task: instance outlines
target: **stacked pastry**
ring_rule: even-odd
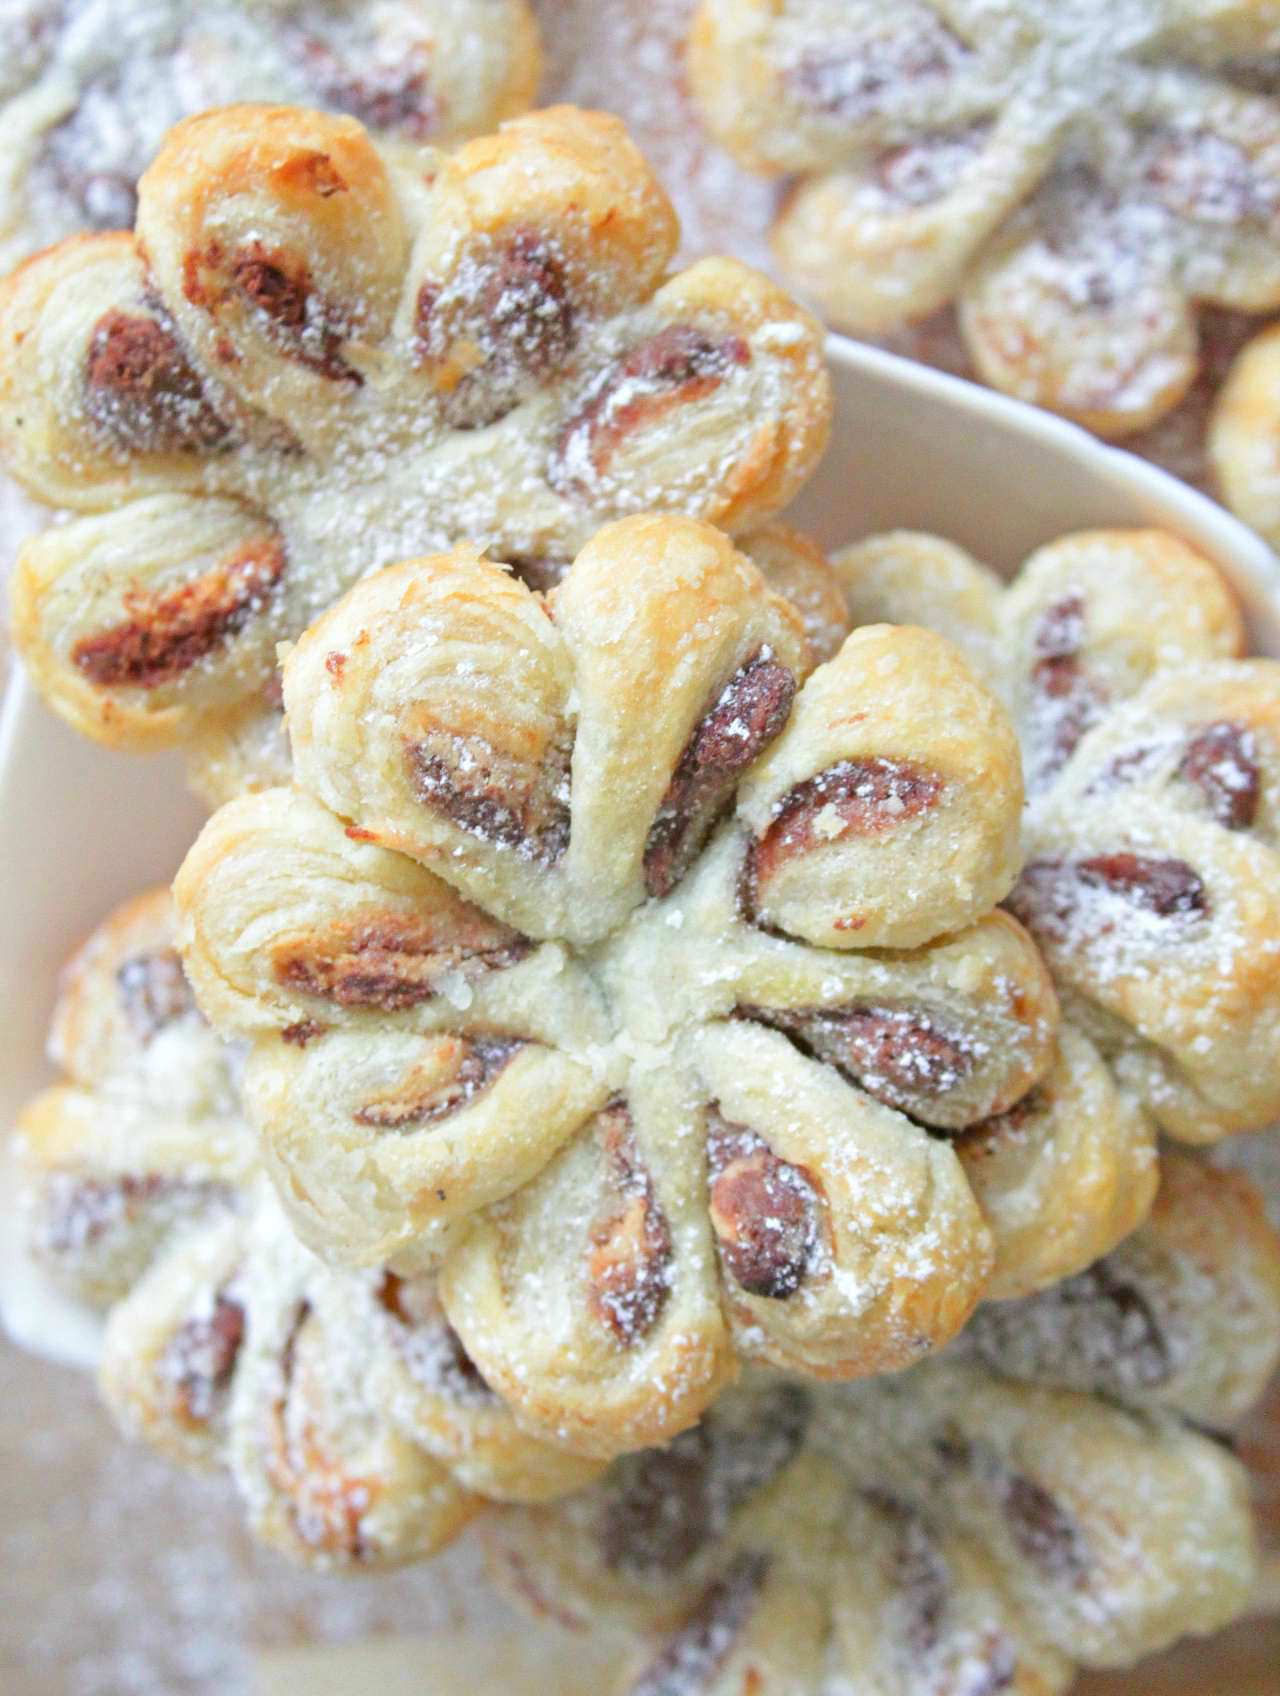
[[[1280,307],[1280,113],[1273,58],[1280,43],[1280,6],[1173,0],[916,0],[890,7],[858,0],[701,0],[690,36],[690,71],[700,112],[713,135],[748,168],[795,179],[771,232],[779,263],[841,329],[879,335],[953,306],[964,351],[982,379],[1110,436],[1130,436],[1169,414],[1188,393],[1201,367],[1200,309],[1259,315]]]
[[[158,888],[112,913],[67,968],[50,1048],[68,1076],[29,1105],[18,1126],[27,1241],[38,1262],[66,1293],[107,1315],[101,1374],[104,1396],[123,1425],[184,1465],[230,1465],[258,1536],[302,1558],[370,1563],[426,1555],[456,1534],[486,1499],[537,1500],[589,1483],[598,1467],[526,1438],[472,1366],[440,1311],[433,1279],[333,1271],[306,1251],[291,1233],[265,1180],[240,1098],[241,1055],[220,1043],[197,1009],[175,951],[170,893]]]
[[[1280,889],[1276,801],[1280,754],[1280,663],[1244,657],[1244,631],[1234,599],[1214,567],[1171,536],[1139,531],[1081,533],[1037,551],[1009,587],[957,548],[936,538],[898,533],[860,544],[835,556],[853,619],[913,619],[946,630],[1006,701],[1019,730],[1031,796],[1024,838],[1026,862],[1008,904],[1033,930],[1059,985],[1067,1018],[1087,1032],[1166,1134],[1193,1143],[1210,1143],[1229,1131],[1264,1129],[1280,1115],[1277,1073]]]
[[[875,1665],[883,1688],[1060,1688],[1072,1660],[1115,1664],[1243,1607],[1253,1566],[1241,1468],[1194,1424],[1227,1429],[1257,1392],[1280,1339],[1278,1247],[1245,1193],[1184,1156],[1158,1159],[1156,1129],[1193,1144],[1262,1125],[1280,1109],[1276,668],[1242,660],[1239,615],[1211,567],[1164,536],[1070,538],[1008,591],[932,543],[890,539],[835,564],[771,521],[821,454],[831,406],[815,323],[763,277],[719,259],[667,279],[675,222],[643,162],[610,119],[564,109],[522,119],[449,155],[381,148],[354,119],[240,106],[180,124],[140,183],[137,232],[67,242],[27,262],[0,294],[0,448],[32,491],[83,513],[28,545],[15,584],[15,631],[34,678],[58,712],[111,745],[184,747],[215,811],[173,886],[111,917],[69,974],[54,1041],[69,1081],[35,1101],[22,1124],[30,1242],[56,1277],[108,1314],[103,1387],[123,1421],[183,1460],[230,1465],[259,1535],[320,1566],[365,1566],[427,1555],[493,1501],[520,1504],[509,1527],[525,1592],[574,1619],[576,1586],[643,1632],[674,1630],[634,1690],[817,1689],[827,1669]]]
[[[905,1364],[954,1334],[982,1292],[997,1249],[955,1151],[922,1128],[973,1125],[1016,1104],[1051,1066],[1056,1009],[1048,972],[1020,924],[992,910],[1015,876],[1021,785],[1012,729],[951,647],[926,632],[880,628],[856,637],[813,672],[799,615],[719,533],[690,519],[644,516],[605,527],[545,599],[470,550],[404,563],[363,580],[299,640],[283,667],[295,785],[230,802],[208,823],[175,882],[183,954],[200,1003],[219,1029],[250,1041],[245,1091],[297,1228],[318,1251],[354,1263],[440,1261],[445,1309],[483,1373],[535,1428],[604,1455],[672,1435],[697,1417],[744,1356],[840,1376]]]
[[[0,24],[0,153],[0,265],[7,267],[35,249],[82,229],[124,229],[134,222],[137,181],[171,126],[201,110],[245,100],[286,100],[353,114],[391,146],[454,145],[527,108],[535,97],[540,69],[538,30],[527,0],[298,0],[205,0],[198,8],[173,0],[8,0]]]
[[[283,768],[274,646],[299,632],[358,577],[379,565],[469,539],[540,578],[564,565],[610,515],[676,506],[739,533],[771,515],[795,493],[824,448],[831,407],[817,326],[765,278],[725,259],[666,277],[678,232],[667,200],[616,120],[564,108],[533,114],[448,156],[421,151],[414,167],[377,146],[357,122],[284,108],[241,107],[190,120],[173,132],[141,183],[137,232],[61,244],[23,265],[0,291],[0,436],[11,471],[35,497],[85,514],[25,548],[14,588],[14,638],[38,684],[70,722],[116,747],[189,746],[203,791],[219,798],[243,786],[247,768]]]
[[[5,0],[0,9],[0,272],[49,243],[80,231],[128,229],[135,218],[137,181],[173,123],[205,109],[245,100],[285,100],[349,113],[363,121],[387,148],[412,158],[424,143],[451,147],[528,108],[539,84],[542,56],[538,26],[526,0],[220,0],[17,0]],[[0,477],[0,573],[8,574],[19,541],[42,526],[41,510]],[[0,681],[7,672],[8,644],[0,642]]]
[[[620,1691],[816,1690],[873,1675],[888,1690],[1064,1689],[1073,1666],[1121,1663],[1233,1616],[1247,1601],[1254,1565],[1243,1470],[1230,1454],[1229,1435],[1280,1358],[1280,1247],[1249,1184],[1187,1155],[1165,1156],[1161,1194],[1146,1224],[1089,1269],[1026,1299],[985,1305],[946,1358],[839,1386],[755,1368],[673,1443],[604,1465],[529,1437],[482,1377],[442,1312],[433,1277],[334,1269],[300,1247],[259,1171],[238,1099],[238,1055],[215,1041],[182,978],[167,892],[159,889],[114,913],[67,970],[52,1042],[69,1080],[33,1102],[21,1124],[28,1237],[51,1274],[76,1296],[109,1312],[102,1372],[104,1394],[123,1425],[185,1464],[231,1466],[257,1534],[300,1559],[365,1566],[425,1556],[487,1507],[494,1571],[520,1603],[617,1660]]]
[[[516,1597],[571,1633],[608,1632],[622,1670],[615,1688],[629,1696],[723,1692],[1051,1692],[1065,1690],[1077,1664],[1110,1666],[1161,1647],[1181,1633],[1212,1628],[1242,1604],[1252,1563],[1242,1471],[1222,1441],[1275,1366],[1280,1257],[1252,1192],[1237,1179],[1181,1155],[1167,1164],[1165,1189],[1149,1223],[1085,1274],[1038,1296],[984,1310],[968,1334],[969,1347],[895,1377],[820,1388],[774,1377],[750,1377],[724,1396],[703,1424],[668,1447],[618,1460],[599,1484],[556,1505],[495,1518],[489,1530],[495,1571]]]

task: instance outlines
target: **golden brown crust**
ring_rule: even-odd
[[[168,889],[154,888],[119,905],[62,969],[48,1048],[51,1056],[76,1083],[91,1089],[130,1071],[161,1031],[178,1022],[198,1023],[194,1001],[173,942],[172,907]]]
[[[610,1146],[609,1131],[616,1114],[603,1113],[509,1202],[489,1211],[445,1265],[440,1282],[445,1310],[486,1376],[514,1407],[523,1426],[580,1454],[608,1457],[666,1439],[695,1423],[737,1368],[714,1280],[698,1149],[692,1144],[678,1094],[659,1081],[632,1078],[623,1101],[630,1152],[622,1163]],[[619,1242],[623,1222],[638,1200],[640,1214],[632,1243]]]
[[[187,776],[192,789],[211,811],[237,796],[287,784],[292,769],[282,706],[270,684],[261,698],[248,697],[243,704],[208,725],[191,743],[187,761]]]
[[[954,1152],[888,1107],[849,1086],[831,1066],[797,1055],[781,1034],[739,1022],[705,1028],[690,1039],[691,1063],[707,1109],[710,1208],[725,1304],[741,1355],[820,1377],[850,1378],[899,1369],[958,1333],[984,1291],[993,1256],[986,1226]],[[888,1168],[895,1173],[891,1187],[879,1180]]]
[[[1039,1330],[1040,1351],[1028,1367],[1023,1326],[987,1333],[982,1364],[955,1356],[860,1386],[820,1389],[756,1375],[725,1395],[699,1428],[669,1446],[617,1461],[599,1485],[550,1508],[490,1522],[495,1573],[521,1604],[571,1630],[611,1634],[623,1663],[637,1639],[636,1665],[657,1665],[693,1648],[689,1628],[750,1551],[771,1571],[803,1569],[811,1607],[798,1641],[807,1657],[777,1689],[816,1691],[825,1675],[876,1676],[885,1691],[944,1693],[956,1677],[1039,1696],[1065,1689],[1075,1665],[1122,1666],[1187,1632],[1213,1628],[1244,1610],[1255,1570],[1242,1469],[1230,1453],[1185,1422],[1228,1405],[1170,1385],[1165,1398],[1144,1372],[1147,1342],[1132,1305],[1116,1309],[1122,1267],[1078,1291],[1074,1320],[1110,1339],[1112,1375],[1078,1386],[1077,1330]],[[1234,1300],[1244,1256],[1227,1247],[1234,1204],[1212,1184],[1171,1200],[1170,1214],[1213,1215],[1213,1251],[1157,1221],[1134,1236],[1171,1244],[1154,1258],[1145,1291],[1157,1303],[1189,1296],[1210,1355],[1225,1364],[1212,1312]],[[723,1624],[719,1649],[770,1654],[767,1622],[749,1606]],[[717,1690],[715,1657],[679,1659],[697,1690]],[[1272,1299],[1254,1319],[1280,1345],[1280,1311]]]
[[[104,321],[126,319],[141,334],[173,336],[147,295],[145,267],[129,234],[74,236],[22,263],[0,286],[0,428],[10,469],[37,499],[83,511],[101,510],[130,495],[202,487],[208,477],[216,487],[224,438],[177,430],[176,425],[193,415],[205,419],[207,400],[189,388],[160,414],[167,427],[160,433],[144,431],[137,398],[141,384],[159,388],[176,341],[160,360],[134,361],[129,386],[118,385],[117,400],[129,397],[127,414],[91,381],[101,356],[97,343]]]
[[[1272,86],[1252,92],[1251,62],[1275,49],[1275,24],[1268,7],[1189,8],[1174,0],[1148,5],[1119,44],[1104,0],[1067,15],[1050,4],[1023,4],[996,29],[979,9],[947,0],[915,0],[894,9],[832,0],[701,0],[689,38],[690,76],[697,105],[714,136],[751,170],[798,174],[772,229],[780,265],[840,329],[878,335],[956,302],[968,354],[986,381],[1113,437],[1140,431],[1178,404],[1198,372],[1197,307],[1203,302],[1263,313],[1280,302],[1275,147],[1280,115]],[[1097,111],[1104,109],[1115,148],[1095,145]]]
[[[362,827],[345,825],[301,790],[276,789],[240,798],[215,814],[190,850],[174,886],[181,949],[201,1003],[222,1029],[256,1037],[276,1036],[308,1023],[375,1033],[387,1029],[431,1032],[448,1029],[461,1010],[495,1025],[513,1017],[526,1037],[563,1041],[571,1027],[583,1045],[594,1035],[592,992],[581,972],[460,896],[450,884],[406,857],[379,846]]]
[[[1081,738],[1110,708],[1131,696],[1159,672],[1186,672],[1215,660],[1236,658],[1245,651],[1245,633],[1239,602],[1216,565],[1172,535],[1155,530],[1103,530],[1075,533],[1036,551],[1023,565],[1001,608],[1002,636],[1011,674],[1012,705],[1027,752],[1029,790],[1035,790],[1056,775]]]
[[[1006,718],[951,645],[921,628],[869,626],[854,632],[834,659],[813,674],[787,730],[754,769],[742,792],[738,813],[752,835],[744,898],[759,923],[828,947],[910,947],[969,922],[1003,898],[1014,876],[1021,788],[1017,743]],[[935,711],[939,689],[950,701],[945,721]],[[891,914],[878,892],[893,890]],[[902,901],[903,886],[921,897]]]
[[[187,119],[176,126],[140,184],[137,242],[150,277],[200,364],[225,373],[234,396],[287,423],[300,408],[322,406],[362,380],[352,358],[359,345],[381,341],[390,327],[407,252],[407,232],[388,167],[357,120],[284,108],[240,106]]]
[[[964,1132],[955,1149],[995,1239],[996,1266],[985,1294],[990,1301],[1023,1296],[1075,1274],[1123,1241],[1147,1217],[1160,1181],[1154,1123],[1136,1100],[1120,1087],[1094,1046],[1066,1021],[1058,1036],[1058,1056],[1052,1069],[1032,1091],[1010,1109]]]
[[[838,579],[824,553],[811,538],[782,523],[773,522],[740,538],[738,547],[756,564],[773,592],[784,597],[800,612],[809,642],[812,665],[819,665],[835,656],[848,633],[849,617]]]
[[[998,576],[959,547],[942,538],[919,532],[895,530],[834,551],[830,557],[831,568],[843,591],[849,619],[854,627],[869,624],[918,624],[940,633],[959,647],[982,680],[998,693],[1001,688],[999,609],[1005,586]]]
[[[616,1461],[598,1485],[546,1509],[493,1519],[487,1530],[494,1574],[520,1605],[572,1633],[596,1632],[624,1666],[681,1665],[693,1690],[717,1690],[718,1661],[694,1626],[707,1620],[707,1600],[738,1584],[746,1550],[770,1572],[803,1573],[809,1606],[794,1645],[801,1659],[773,1689],[814,1693],[833,1677],[872,1679],[885,1691],[942,1696],[958,1687],[1049,1696],[1066,1688],[1077,1666],[1124,1666],[1186,1634],[1215,1628],[1246,1609],[1256,1568],[1242,1466],[1209,1431],[1224,1431],[1260,1391],[1280,1342],[1279,1241],[1237,1179],[1178,1156],[1160,1210],[1120,1249],[1077,1278],[1019,1305],[988,1307],[968,1335],[975,1348],[863,1385],[819,1388],[756,1373],[725,1394],[699,1427],[669,1445]],[[720,1615],[719,1655],[768,1656],[778,1646],[764,1612],[749,1606]],[[1242,1372],[1235,1344],[1249,1336]]]
[[[1027,863],[1007,904],[1032,929],[1066,998],[1068,1015],[1108,1062],[1122,1091],[1135,1094],[1165,1132],[1190,1142],[1211,1142],[1230,1132],[1265,1127],[1280,1109],[1275,1083],[1280,1023],[1280,983],[1274,965],[1280,674],[1272,661],[1239,659],[1246,641],[1240,606],[1214,565],[1174,537],[1154,530],[1101,530],[1067,536],[1036,551],[1006,591],[962,552],[934,538],[895,533],[838,553],[834,561],[854,615],[936,619],[972,657],[1011,709],[1023,748],[1030,802],[1023,842]]]
[[[231,1208],[253,1162],[251,1139],[240,1116],[232,1061],[197,1009],[174,944],[169,892],[157,888],[121,905],[89,937],[64,970],[50,1036],[49,1053],[67,1076],[25,1104],[15,1131],[26,1247],[54,1279],[77,1298],[101,1308],[118,1299],[172,1239]]]
[[[990,907],[1009,886],[1021,790],[1009,722],[950,645],[922,630],[865,632],[813,674],[803,618],[723,535],[687,517],[638,516],[604,526],[545,597],[469,547],[368,575],[284,657],[284,692],[297,785],[230,803],[206,827],[175,882],[184,950],[203,1005],[220,1026],[252,1038],[246,1097],[288,1214],[307,1243],[332,1261],[410,1273],[439,1264],[443,1307],[477,1365],[531,1431],[597,1457],[669,1437],[694,1423],[742,1358],[763,1357],[812,1375],[849,1376],[897,1368],[951,1338],[981,1296],[992,1260],[989,1234],[953,1151],[919,1126],[958,1130],[1013,1106],[1052,1064],[1057,1001],[1026,932]],[[892,793],[847,784],[835,829],[809,806],[803,839],[783,801],[856,767],[929,770],[920,820]],[[833,600],[822,562],[780,537],[787,561]],[[863,845],[896,831],[899,868]],[[875,902],[862,932],[832,922]]]
[[[173,130],[141,184],[136,234],[75,238],[30,262],[0,291],[0,448],[31,492],[87,515],[30,543],[16,575],[14,633],[40,688],[77,727],[115,746],[205,742],[271,686],[277,641],[297,634],[370,567],[470,540],[512,560],[568,561],[605,519],[643,510],[684,510],[739,532],[766,522],[801,486],[824,447],[832,407],[818,325],[768,280],[729,260],[709,260],[664,281],[678,235],[663,193],[616,118],[560,106],[515,121],[450,155],[380,148],[355,119],[283,107],[241,105],[187,119]]]
[[[1275,942],[1280,930],[1273,851],[1259,840],[1144,797],[1081,803],[1071,789],[1074,778],[1092,770],[1090,737],[1066,771],[1062,793],[1052,792],[1028,831],[1028,862],[1010,903],[1037,936],[1060,986],[1123,1080],[1137,1090],[1166,1131],[1190,1142],[1214,1141],[1228,1131],[1263,1128],[1276,1113],[1274,1058],[1280,1038],[1280,989],[1275,966]]]
[[[681,777],[680,762],[692,735],[704,734],[698,769],[705,774],[720,756],[706,728],[724,692],[738,690],[751,726],[738,752],[739,768],[779,733],[808,660],[798,618],[719,533],[691,521],[657,517],[624,520],[599,531],[544,607],[522,584],[467,551],[393,567],[362,586],[309,630],[286,660],[285,691],[298,781],[344,817],[358,817],[373,839],[429,864],[530,935],[589,938],[611,928],[644,893],[669,888],[697,849],[732,789],[737,770],[726,766],[716,794]],[[774,694],[754,708],[747,700],[767,666]],[[630,717],[643,699],[647,716],[644,741],[632,735]],[[425,627],[441,633],[429,648],[415,645],[412,632]],[[394,648],[406,658],[389,672],[380,656]],[[341,763],[330,757],[336,736],[350,753]]]
[[[1228,506],[1273,545],[1280,532],[1280,512],[1276,500],[1276,446],[1278,437],[1275,397],[1277,390],[1277,361],[1280,356],[1280,336],[1273,330],[1264,330],[1246,346],[1234,362],[1215,403],[1208,434],[1208,449],[1218,490]]]
[[[121,1427],[185,1466],[233,1468],[256,1534],[310,1565],[362,1567],[419,1558],[450,1540],[489,1501],[543,1500],[587,1484],[600,1469],[526,1435],[471,1361],[442,1312],[431,1276],[404,1280],[380,1265],[361,1273],[332,1271],[295,1239],[265,1181],[242,1120],[239,1070],[196,1012],[176,955],[169,892],[156,889],[118,908],[88,940],[66,970],[55,1019],[54,1054],[76,1079],[47,1090],[25,1108],[19,1127],[19,1206],[28,1249],[73,1298],[106,1310],[100,1389]]]
[[[350,115],[364,122],[390,152],[410,156],[423,145],[454,146],[529,108],[536,95],[542,56],[537,22],[527,0],[382,0],[370,7],[353,0],[308,0],[260,6],[237,0],[214,0],[194,12],[180,0],[156,0],[140,33],[129,0],[101,0],[88,18],[46,13],[19,0],[0,77],[0,104],[7,164],[0,190],[0,269],[77,231],[121,229],[133,221],[138,180],[170,127],[189,114],[239,101],[268,99]]]
[[[1130,1401],[1152,1401],[1176,1410],[1211,1430],[1232,1431],[1260,1398],[1280,1359],[1280,1243],[1266,1218],[1261,1196],[1243,1175],[1221,1170],[1184,1153],[1168,1152],[1162,1162],[1160,1190],[1147,1221],[1100,1262],[1027,1300],[989,1309],[978,1318],[968,1338],[1003,1372],[1022,1378],[1052,1377],[1066,1386]]]
[[[124,738],[137,749],[167,746],[195,714],[201,723],[220,724],[242,698],[246,677],[268,675],[295,585],[282,539],[263,518],[235,501],[156,493],[133,504],[138,534],[124,534],[112,515],[93,515],[45,530],[26,544],[15,569],[11,592],[13,638],[39,688],[57,693],[61,714],[85,734],[111,747]]]

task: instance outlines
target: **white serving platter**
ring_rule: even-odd
[[[973,385],[835,336],[829,348],[836,393],[836,422],[831,449],[814,480],[788,517],[831,546],[890,528],[930,529],[958,541],[995,568],[1011,573],[1032,548],[1070,530],[1101,526],[1157,525],[1171,529],[1219,563],[1242,597],[1256,650],[1280,656],[1280,562],[1257,536],[1209,500],[1149,464],[1100,443],[1069,424]],[[0,715],[0,1124],[10,1123],[22,1100],[51,1076],[42,1049],[61,962],[114,903],[172,874],[200,823],[200,808],[186,792],[176,757],[112,754],[76,736],[45,708],[15,666]],[[64,1358],[87,1359],[95,1337],[86,1316],[54,1301],[11,1244],[0,1266],[0,1315],[16,1339]]]

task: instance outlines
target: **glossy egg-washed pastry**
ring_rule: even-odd
[[[391,1564],[427,1555],[451,1539],[491,1499],[534,1502],[586,1485],[600,1467],[526,1437],[472,1364],[441,1311],[431,1277],[400,1278],[383,1269],[335,1272],[298,1244],[261,1173],[254,1139],[239,1107],[239,1054],[221,1044],[196,1009],[174,946],[170,895],[161,888],[121,906],[101,925],[66,970],[50,1050],[66,1076],[27,1105],[18,1123],[17,1166],[22,1227],[27,1250],[60,1289],[105,1315],[100,1387],[122,1428],[185,1466],[231,1468],[255,1534],[299,1560],[324,1566]]]
[[[1020,1303],[988,1307],[946,1355],[890,1379],[820,1388],[760,1375],[729,1391],[699,1426],[668,1446],[618,1460],[598,1485],[555,1504],[499,1515],[488,1523],[494,1570],[518,1602],[585,1641],[612,1639],[615,1696],[802,1696],[827,1690],[879,1696],[1050,1696],[1067,1688],[1077,1666],[1122,1666],[1187,1634],[1217,1629],[1248,1605],[1256,1567],[1245,1471],[1231,1452],[1230,1434],[1280,1357],[1280,1246],[1248,1181],[1177,1155],[1152,1218],[1123,1246],[1079,1278]]]
[[[1280,661],[1242,657],[1246,640],[1239,609],[1217,569],[1172,536],[1154,531],[1097,531],[1068,536],[1035,552],[1008,587],[961,550],[937,538],[895,532],[835,555],[853,619],[934,625],[959,643],[1009,708],[1020,733],[1030,799],[1024,831],[1024,865],[1007,905],[1034,933],[1057,984],[1066,1020],[1105,1056],[1118,1083],[1138,1098],[1166,1134],[1194,1143],[1265,1127],[1280,1118]]]
[[[82,514],[25,546],[12,585],[13,635],[39,690],[76,727],[114,746],[196,745],[205,787],[216,788],[259,743],[272,747],[277,641],[298,634],[360,576],[380,565],[469,540],[543,581],[554,577],[606,519],[632,511],[682,509],[739,534],[770,518],[801,486],[825,446],[831,402],[818,325],[768,280],[731,260],[709,259],[669,277],[678,231],[667,199],[616,119],[565,107],[522,117],[450,154],[381,148],[355,119],[284,107],[236,106],[190,119],[173,129],[140,184],[136,232],[76,237],[28,261],[0,289],[0,455],[32,495]]]
[[[240,100],[272,100],[351,113],[387,143],[455,145],[526,109],[535,97],[541,64],[537,26],[527,0],[200,0],[7,0],[0,21],[0,270],[36,249],[82,229],[127,229],[134,221],[137,182],[168,129],[185,116]]]
[[[248,1042],[245,1100],[285,1208],[308,1246],[338,1264],[440,1269],[441,1301],[469,1354],[528,1429],[597,1455],[659,1441],[693,1422],[744,1358],[840,1378],[904,1366],[955,1334],[997,1273],[1007,1294],[1077,1269],[1138,1222],[1154,1184],[1149,1125],[1117,1093],[1086,1042],[1056,1048],[1057,1000],[1041,958],[1018,921],[994,909],[1015,883],[1023,789],[1010,720],[950,643],[922,629],[863,628],[814,670],[806,627],[829,644],[833,611],[804,618],[720,532],[688,518],[649,515],[606,525],[545,597],[470,548],[390,566],[362,581],[295,643],[283,666],[295,785],[238,798],[209,821],[175,881],[181,948],[197,999],[217,1030]],[[1131,1189],[1109,1198],[1107,1174],[1065,1266],[1035,1237],[1033,1213],[1060,1205],[1016,1135],[990,1155],[1024,1203],[989,1223],[950,1135],[1015,1111],[1037,1085],[1036,1125],[1059,1101],[1087,1100],[1102,1141],[1133,1149]]]
[[[1257,313],[1280,307],[1280,102],[1249,71],[1280,45],[1279,0],[904,0],[701,0],[690,37],[690,79],[712,134],[749,168],[798,177],[773,226],[774,248],[785,271],[841,329],[880,334],[955,302],[961,334],[979,374],[994,385],[1115,437],[1139,431],[1173,408],[1193,384],[1199,364],[1197,309],[1203,303]]]

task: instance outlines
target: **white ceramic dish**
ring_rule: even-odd
[[[936,530],[1008,573],[1037,545],[1070,530],[1105,525],[1156,525],[1170,528],[1218,562],[1235,585],[1247,609],[1256,649],[1280,656],[1280,563],[1260,539],[1215,504],[1142,461],[1102,445],[1071,425],[967,383],[845,340],[832,337],[830,352],[838,404],[832,449],[791,517],[831,546],[896,526]],[[10,1122],[21,1101],[49,1075],[41,1053],[60,965],[77,942],[115,902],[172,873],[200,822],[199,808],[185,791],[176,758],[112,755],[78,738],[43,708],[16,667],[0,715],[0,1124]],[[93,1350],[93,1331],[86,1318],[53,1303],[28,1268],[11,1253],[0,1275],[0,1310],[17,1340],[65,1356],[85,1359]]]

